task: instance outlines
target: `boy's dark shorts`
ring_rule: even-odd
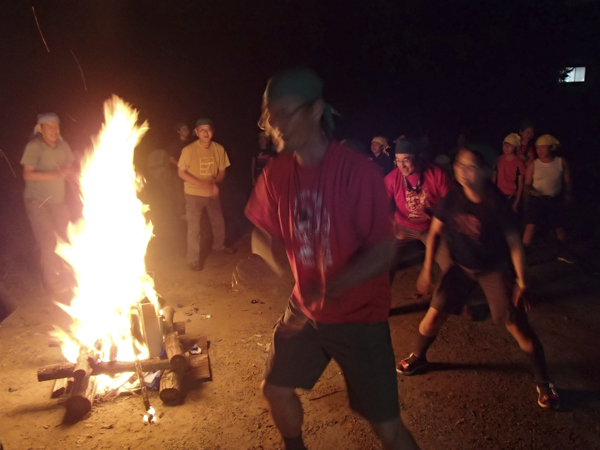
[[[552,228],[559,228],[565,226],[566,214],[566,209],[563,197],[559,195],[554,197],[544,196],[537,197],[532,195],[529,199],[525,212],[525,220],[526,224],[541,225],[545,223]]]
[[[364,324],[324,324],[310,320],[290,301],[285,313],[275,327],[273,340],[265,370],[265,382],[276,386],[307,389],[312,389],[332,358],[339,364],[345,376],[350,406],[355,411],[373,423],[385,422],[399,417],[399,404],[395,366],[395,361],[388,321]]]
[[[513,304],[511,296],[514,283],[511,271],[506,268],[482,272],[475,272],[454,264],[443,276],[438,287],[433,295],[430,306],[439,311],[451,314],[460,315],[477,283],[481,286],[489,306],[493,321],[497,324],[514,323],[516,316],[516,310]]]

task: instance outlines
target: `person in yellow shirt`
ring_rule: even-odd
[[[178,164],[178,176],[184,180],[184,192],[186,204],[186,218],[188,227],[187,236],[187,259],[192,270],[202,270],[203,264],[200,260],[200,227],[202,212],[206,208],[213,234],[213,250],[231,254],[237,250],[225,246],[225,226],[220,203],[218,184],[224,180],[226,169],[231,163],[223,146],[213,141],[214,130],[213,121],[205,118],[197,120],[194,132],[199,139],[183,149]]]

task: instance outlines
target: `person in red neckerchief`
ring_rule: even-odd
[[[422,158],[422,146],[420,141],[398,138],[395,145],[395,163],[396,167],[384,180],[389,198],[394,203],[394,231],[397,239],[398,259],[402,258],[403,249],[411,242],[420,241],[425,245],[432,215],[432,210],[450,190],[450,182],[445,172],[435,165],[426,163]],[[450,266],[451,261],[446,244],[442,241],[435,258],[443,274]],[[391,278],[399,265],[398,261],[392,269]]]
[[[303,410],[295,389],[312,389],[333,357],[345,374],[351,408],[366,418],[387,449],[412,449],[418,447],[400,419],[394,355],[388,323],[391,295],[388,273],[394,250],[389,208],[382,177],[365,156],[342,146],[331,138],[333,129],[332,108],[322,99],[322,80],[310,69],[296,69],[279,74],[270,80],[265,92],[260,123],[277,145],[281,154],[269,162],[259,178],[245,210],[246,215],[259,230],[253,238],[253,251],[262,255],[274,267],[281,267],[287,257],[296,281],[287,309],[275,328],[262,387],[275,423],[283,438],[286,450],[305,449],[302,436]]]

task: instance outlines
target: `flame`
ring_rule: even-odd
[[[136,197],[143,183],[133,170],[133,159],[134,149],[148,129],[147,123],[137,126],[138,113],[121,99],[114,96],[104,103],[105,123],[99,135],[93,142],[93,151],[88,151],[82,162],[81,185],[83,205],[83,217],[76,223],[70,223],[68,233],[69,243],[59,242],[56,252],[72,266],[77,281],[70,307],[57,303],[74,319],[68,331],[55,327],[53,335],[62,341],[62,352],[70,362],[75,362],[81,346],[93,349],[100,360],[110,360],[111,347],[118,347],[118,360],[131,361],[148,357],[148,350],[134,338],[131,331],[132,316],[139,315],[138,303],[146,297],[159,309],[152,278],[146,273],[144,258],[147,246],[152,234],[152,225],[143,217],[147,207]]]

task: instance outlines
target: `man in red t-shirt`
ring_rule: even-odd
[[[450,183],[445,172],[440,167],[422,162],[420,141],[407,139],[397,139],[395,149],[395,160],[396,168],[384,179],[389,199],[395,203],[394,224],[394,230],[397,240],[397,260],[392,270],[391,277],[397,269],[407,244],[416,241],[421,241],[425,246],[432,216],[432,210],[450,190]],[[446,243],[442,242],[438,247],[435,259],[444,274],[452,263]]]
[[[246,208],[246,215],[258,228],[260,238],[253,239],[273,253],[266,258],[274,265],[286,254],[296,281],[287,310],[276,326],[262,389],[270,405],[274,421],[283,437],[286,450],[305,449],[301,432],[304,413],[295,389],[312,389],[333,357],[345,374],[351,408],[367,418],[387,449],[416,448],[413,438],[400,421],[393,351],[388,322],[391,299],[389,280],[386,274],[392,260],[393,238],[384,186],[376,168],[368,163],[366,157],[348,149],[331,140],[333,125],[330,108],[322,99],[322,80],[309,69],[298,69],[280,74],[269,81],[264,97],[261,124],[276,143],[282,154],[269,162],[259,178]]]

